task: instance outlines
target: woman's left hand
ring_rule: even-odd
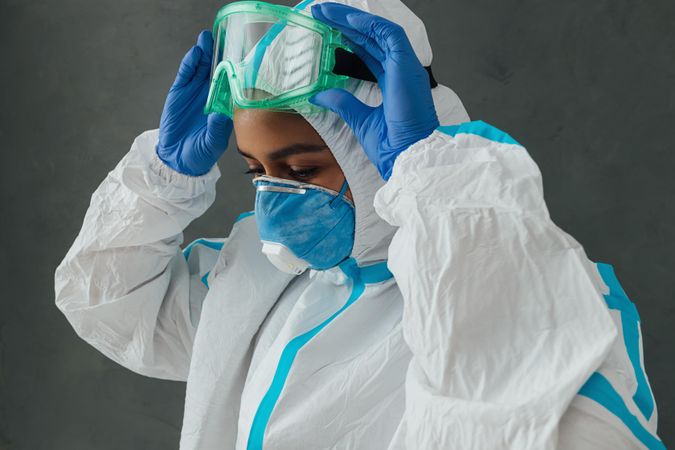
[[[329,109],[338,114],[351,128],[368,156],[385,180],[389,179],[396,157],[413,144],[429,136],[439,125],[432,97],[428,73],[418,59],[402,27],[381,17],[339,3],[323,3],[312,6],[312,13],[315,18],[341,31],[353,44],[352,49],[368,66],[375,76],[382,92],[383,103],[376,107],[368,106],[343,89],[332,89],[316,94],[310,101],[315,104]]]

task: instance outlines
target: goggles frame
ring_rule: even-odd
[[[280,111],[292,111],[304,113],[314,113],[324,110],[308,102],[309,98],[318,92],[332,88],[345,86],[349,76],[333,73],[336,61],[336,49],[343,49],[352,53],[342,33],[315,19],[299,9],[257,1],[244,0],[231,3],[221,8],[218,12],[213,26],[214,42],[212,74],[208,98],[204,110],[204,114],[219,113],[232,117],[235,108],[259,108]],[[222,61],[217,60],[218,48],[227,30],[221,35],[221,24],[229,17],[236,14],[247,14],[274,17],[278,19],[266,34],[279,33],[288,25],[303,28],[317,34],[321,39],[321,49],[319,53],[318,72],[316,80],[307,86],[301,86],[274,96],[258,99],[247,98],[244,94],[244,81],[237,78],[237,68],[233,62],[226,59]],[[270,35],[273,40],[277,35]],[[262,45],[260,40],[256,45]]]

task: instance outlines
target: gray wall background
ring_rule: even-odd
[[[77,234],[92,191],[123,156],[137,133],[157,126],[164,99],[181,58],[201,29],[208,28],[220,2],[212,0],[61,0],[0,0],[0,141],[1,151],[0,352],[0,449],[177,449],[185,385],[145,378],[119,367],[77,338],[53,304],[53,272]],[[647,369],[660,410],[660,433],[666,444],[675,442],[675,394],[670,383],[675,379],[674,232],[675,156],[675,3],[671,0],[465,0],[407,2],[426,22],[435,53],[435,77],[459,92],[470,114],[505,129],[528,148],[544,174],[547,201],[555,222],[582,243],[592,259],[611,263],[641,313]],[[238,212],[251,209],[253,194],[241,160],[230,150],[220,163],[223,173],[215,205],[186,231],[186,238],[225,235]]]

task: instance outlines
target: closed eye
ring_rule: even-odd
[[[248,174],[256,176],[260,176],[265,174],[264,171],[264,169],[256,167],[254,168],[250,168],[244,172],[244,174]]]
[[[318,171],[318,167],[311,167],[309,168],[305,168],[297,169],[289,168],[289,175],[293,178],[299,181],[305,181],[315,177]]]

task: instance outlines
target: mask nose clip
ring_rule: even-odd
[[[345,179],[341,188],[337,196],[334,197],[329,204],[332,209],[335,209],[338,204],[339,199],[340,199],[344,196],[346,191],[348,187],[347,180]]]

